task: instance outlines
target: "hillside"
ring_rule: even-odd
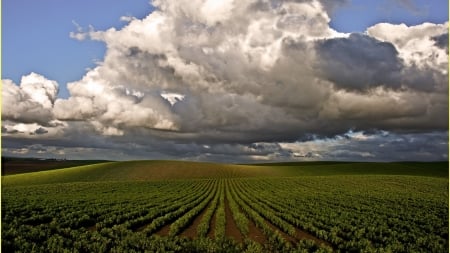
[[[99,163],[103,163],[108,161],[102,160],[81,160],[49,159],[29,158],[7,157],[2,156],[1,161],[1,171],[2,175],[9,175],[41,171],[45,170],[49,170],[79,166],[81,166]]]
[[[67,168],[3,176],[2,181],[3,186],[75,182],[108,181],[136,181],[214,178],[261,177],[319,176],[372,174],[393,175],[408,175],[442,177],[448,178],[448,162],[422,163],[358,163],[324,162],[282,163],[247,165],[223,164],[180,161],[126,161],[124,162],[110,162]]]

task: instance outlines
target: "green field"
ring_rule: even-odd
[[[449,197],[448,162],[432,163],[347,163],[321,162],[242,165],[168,161],[132,161],[128,162],[114,162],[20,174],[2,177],[2,252],[258,252],[448,252],[448,205]]]

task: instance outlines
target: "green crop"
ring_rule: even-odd
[[[154,172],[155,168],[146,167],[136,162],[130,164],[130,175],[118,163],[102,164],[2,177],[6,183],[2,185],[2,252],[13,252],[216,252],[220,251],[233,252],[448,252],[448,220],[449,182],[444,173],[428,164],[422,168],[417,164],[404,163],[387,165],[392,173],[385,173],[386,168],[375,171],[380,164],[368,165],[368,173],[359,173],[363,165],[346,164],[354,168],[345,168],[345,163],[331,163],[249,166],[248,172],[245,165],[223,165],[215,170],[218,174],[204,171],[208,168],[204,166],[195,172],[195,163],[189,163],[184,172],[190,171],[192,179],[167,179],[132,180],[146,170]],[[251,240],[252,236],[251,223],[265,237],[260,244]],[[230,234],[232,223],[242,235],[242,242],[232,241]],[[180,236],[188,227],[197,232],[193,239]],[[410,175],[405,175],[405,166],[414,167]],[[226,212],[230,212],[234,222],[228,222]],[[174,163],[168,163],[169,171],[175,171]],[[109,176],[104,176],[108,168],[112,170]],[[198,226],[192,222],[198,217]],[[428,175],[433,170],[440,173]],[[212,230],[214,237],[208,237]]]

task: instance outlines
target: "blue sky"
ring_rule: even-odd
[[[95,66],[95,61],[102,60],[105,50],[104,44],[96,41],[78,41],[69,37],[69,32],[75,32],[77,28],[75,23],[86,29],[91,24],[95,29],[103,30],[113,27],[120,28],[127,24],[120,20],[120,16],[133,16],[139,18],[145,17],[153,9],[148,0],[135,0],[131,1],[117,0],[98,0],[92,1],[82,0],[78,1],[48,0],[31,1],[27,0],[3,0],[2,5],[2,79],[7,78],[19,83],[22,76],[34,71],[59,82],[60,88],[60,97],[69,97],[65,85],[68,82],[79,80],[86,73],[85,69]]]
[[[34,71],[60,83],[60,90],[59,97],[65,98],[69,96],[66,86],[67,82],[79,80],[84,74],[87,68],[95,67],[95,61],[102,60],[105,50],[105,44],[95,41],[78,41],[69,37],[69,33],[77,30],[74,22],[85,29],[90,25],[99,30],[105,30],[111,27],[120,28],[127,24],[120,20],[120,16],[132,16],[143,19],[153,9],[148,0],[135,0],[131,1],[117,0],[98,0],[92,1],[82,0],[78,1],[48,0],[31,1],[27,0],[3,0],[2,5],[3,10],[2,17],[2,79],[12,79],[15,83],[19,83],[22,76]],[[400,1],[352,0],[347,4],[339,7],[332,16],[331,27],[341,32],[362,32],[368,27],[379,22],[402,23],[413,25],[425,22],[441,23],[448,19],[448,1],[444,0],[406,0]]]
[[[448,1],[446,0],[386,0],[350,0],[350,3],[338,8],[331,18],[331,26],[341,32],[363,32],[366,28],[378,23],[383,22],[397,24],[404,23],[408,25],[417,25],[425,22],[438,23],[442,23],[448,20]]]

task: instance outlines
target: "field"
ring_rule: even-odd
[[[242,165],[165,161],[132,161],[128,162],[114,162],[6,176],[2,176],[2,251],[7,252],[254,252],[449,252],[448,233],[449,196],[448,163],[342,163],[324,162]]]

